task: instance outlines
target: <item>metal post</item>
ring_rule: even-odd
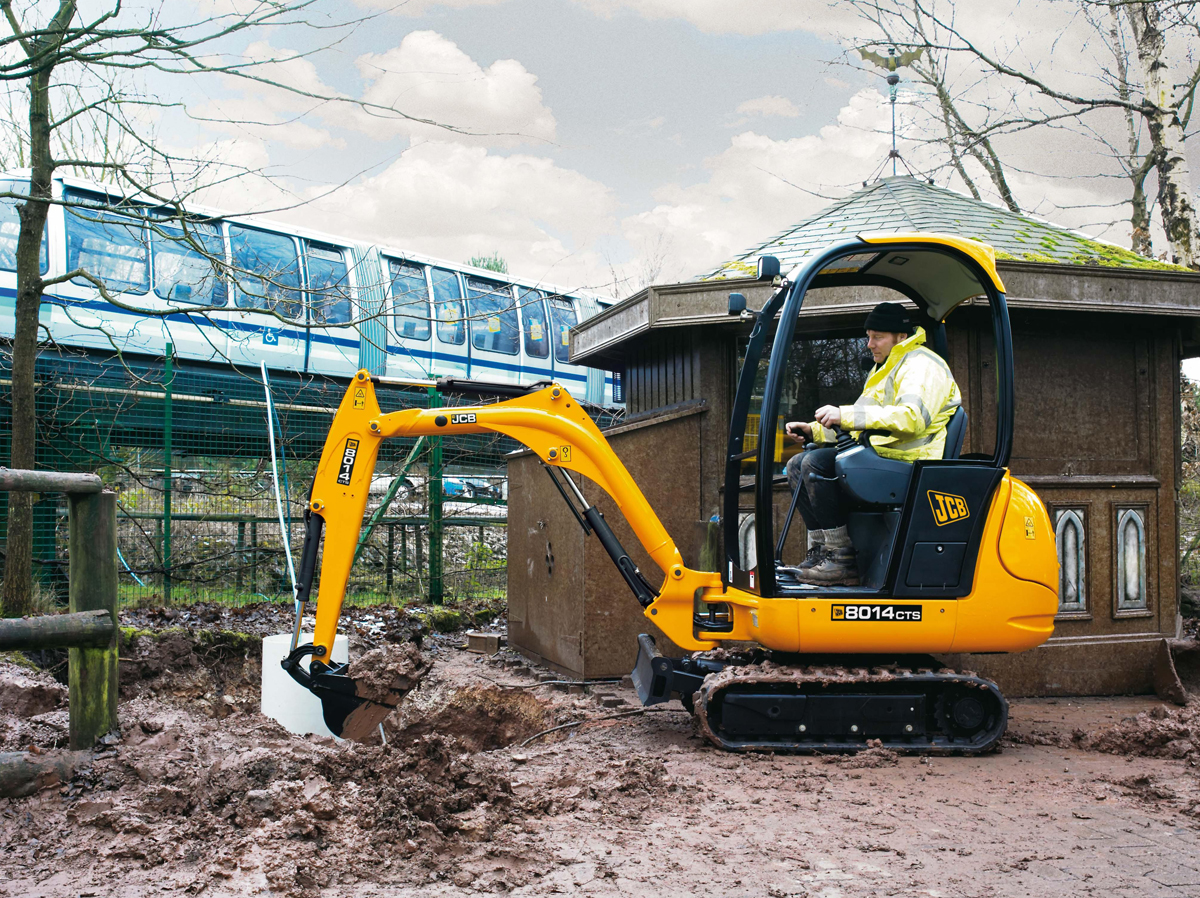
[[[258,552],[258,544],[257,521],[251,521],[251,552],[250,591],[252,595],[258,593],[257,582]]]
[[[443,492],[442,473],[442,441],[440,437],[430,439],[430,457],[428,482],[429,496],[429,602],[434,605],[442,605],[444,598],[443,571],[443,530],[442,507]],[[436,388],[430,386],[428,390],[429,400],[429,407],[440,407],[442,403],[440,394]]]
[[[401,574],[408,575],[408,526],[402,523],[401,528]]]
[[[386,582],[386,591],[390,595],[393,588],[393,568],[395,524],[387,524],[387,553],[385,562]]]
[[[163,507],[163,599],[165,604],[170,604],[172,587],[171,580],[172,555],[171,534],[172,492],[172,399],[173,377],[173,344],[169,342],[166,345],[164,375],[164,399],[163,422],[164,428]]]
[[[69,611],[76,612],[103,610],[112,616],[113,634],[107,646],[95,648],[69,648],[69,742],[72,750],[90,750],[98,738],[118,728],[117,712],[118,686],[117,571],[116,494],[111,492],[68,495],[69,521]]]
[[[416,578],[419,589],[421,583],[425,567],[424,562],[424,554],[422,528],[419,524],[414,527],[413,533],[415,544]]]
[[[245,521],[239,521],[237,525],[237,544],[236,549],[237,557],[236,580],[236,590],[240,598],[243,590],[245,554]]]

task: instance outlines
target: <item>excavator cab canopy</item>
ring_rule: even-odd
[[[854,595],[962,597],[969,592],[988,502],[1007,465],[1012,447],[1013,387],[1011,333],[1004,293],[991,246],[957,236],[931,233],[865,234],[812,255],[783,278],[775,278],[777,289],[758,314],[746,345],[730,426],[723,507],[725,562],[722,574],[724,583],[768,598],[850,590]],[[863,382],[855,342],[861,334],[806,333],[797,327],[807,298],[825,288],[867,288],[866,301],[909,300],[918,308],[914,320],[925,329],[927,345],[949,362],[944,320],[965,302],[988,307],[995,346],[995,443],[990,452],[960,453],[967,413],[960,409],[950,423],[945,457],[911,464],[876,455],[868,433],[855,442],[848,435],[839,442],[838,479],[853,501],[850,528],[858,553],[861,587],[817,587],[801,584],[788,570],[802,559],[803,547],[787,540],[795,510],[784,472],[786,456],[798,448],[784,437],[787,421],[811,421],[817,406],[852,403]],[[949,528],[939,526],[916,499],[929,493],[955,496],[979,511]]]

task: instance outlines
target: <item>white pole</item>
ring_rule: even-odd
[[[274,414],[271,394],[265,361],[260,361],[260,366],[264,387],[267,411],[267,419],[272,471],[277,512],[286,556],[288,569],[293,591],[294,601],[298,590],[296,578],[290,545],[290,535],[286,527],[280,493],[276,456],[276,449],[274,435]]]

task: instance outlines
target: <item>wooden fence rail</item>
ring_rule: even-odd
[[[0,649],[33,649],[62,646],[69,649],[69,745],[73,750],[90,749],[100,737],[117,728],[118,671],[116,493],[104,490],[100,478],[93,474],[69,474],[0,468],[0,491],[66,492],[68,500],[69,522],[69,613],[0,621]]]
[[[0,651],[19,650],[32,650],[59,647],[103,647],[112,640],[114,627],[111,615],[102,609],[75,613],[57,614],[21,619],[0,619]]]

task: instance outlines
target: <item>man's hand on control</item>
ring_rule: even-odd
[[[842,419],[839,406],[828,405],[817,409],[815,416],[816,420],[825,427],[832,428],[838,427],[841,423]]]
[[[803,445],[812,439],[812,432],[809,424],[802,422],[790,422],[785,427],[785,432],[793,441]]]

